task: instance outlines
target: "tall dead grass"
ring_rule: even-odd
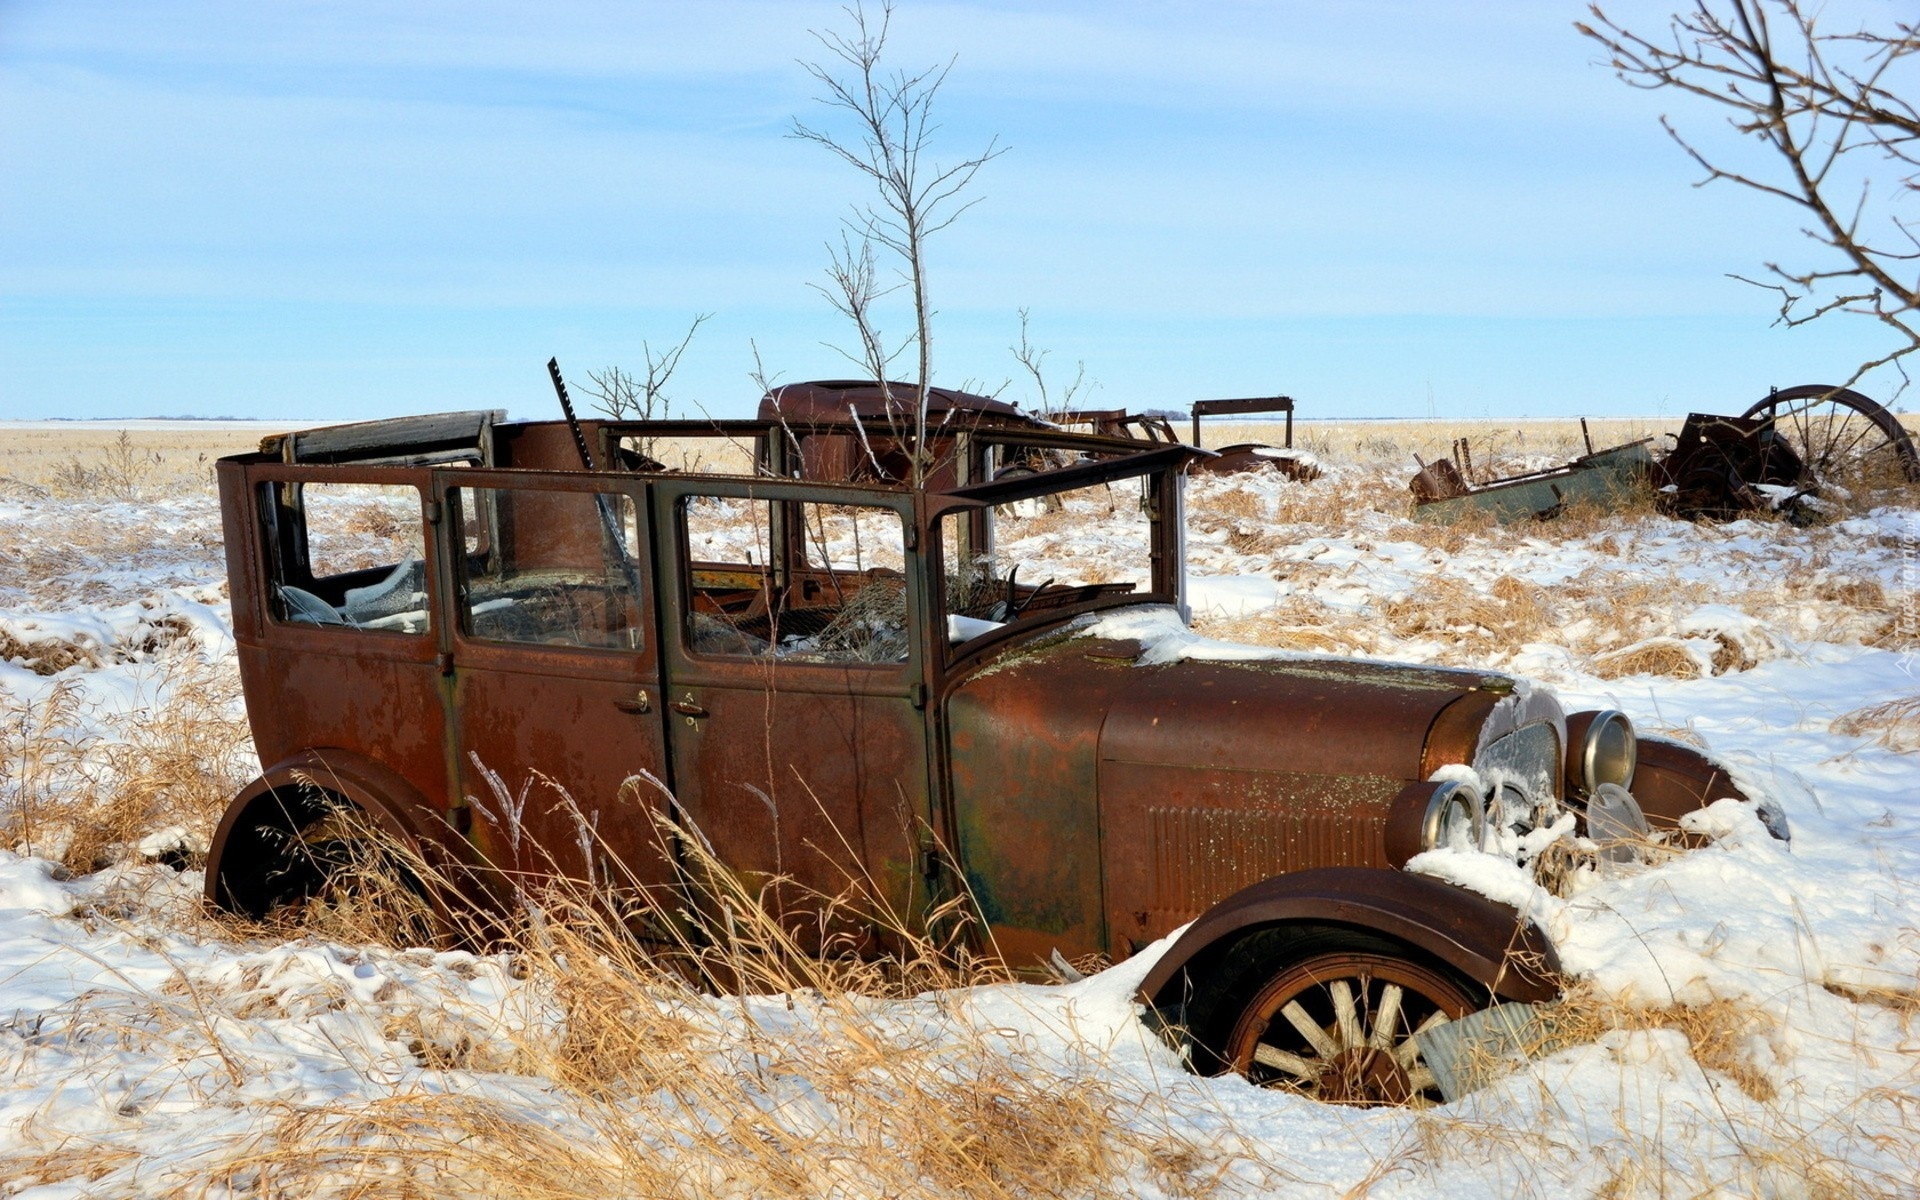
[[[238,700],[238,682],[230,671],[183,653],[147,682],[153,702],[118,713],[89,712],[79,680],[61,679],[38,698],[24,700],[0,692],[0,844],[17,852],[51,859],[76,872],[92,871],[126,857],[145,841],[150,852],[186,866],[205,850],[205,839],[227,802],[252,773],[250,736]]]
[[[816,900],[834,929],[875,922],[896,953],[884,963],[815,952],[772,908],[771,893],[793,894],[791,880],[753,885],[721,867],[686,833],[695,897],[676,921],[647,924],[654,940],[635,937],[637,881],[616,872],[612,879],[494,878],[504,906],[453,921],[467,938],[486,941],[517,983],[507,1002],[520,1018],[483,1027],[416,1012],[390,1017],[385,1035],[417,1070],[392,1073],[405,1082],[350,1101],[274,1105],[272,1120],[222,1149],[181,1193],[213,1185],[258,1196],[497,1197],[530,1200],[617,1196],[946,1196],[967,1198],[1128,1195],[1143,1172],[1182,1195],[1209,1154],[1184,1137],[1140,1132],[1150,1097],[1123,1094],[1104,1077],[1098,1056],[1030,1055],[972,1011],[967,988],[1008,978],[1002,969],[882,908],[868,886]],[[177,992],[197,1000],[171,1009],[176,1035],[218,1040],[222,1014],[258,1011],[258,988],[184,977]],[[417,911],[409,886],[395,875],[384,898],[358,888],[348,915],[316,909],[306,936],[402,930],[408,922],[368,920],[376,911]],[[63,1179],[74,1164],[54,1157],[0,1163],[14,1178]],[[953,901],[929,923],[950,932],[966,905]],[[228,1043],[219,1050],[247,1070],[249,1046]],[[243,938],[290,931],[229,924]],[[413,858],[405,874],[425,878],[433,867]]]
[[[274,425],[246,426],[186,421],[160,426],[125,427],[109,422],[64,422],[7,429],[0,450],[0,479],[26,498],[150,500],[160,496],[212,493],[214,462],[221,456],[256,449],[263,433],[283,431]]]
[[[1887,748],[1902,753],[1920,752],[1920,694],[1849,711],[1834,720],[1830,727],[1833,732],[1847,736],[1866,737]]]

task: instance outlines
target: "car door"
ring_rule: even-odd
[[[823,488],[785,482],[688,478],[652,485],[659,574],[664,590],[661,651],[674,793],[720,865],[812,948],[836,934],[863,942],[895,923],[913,925],[926,899],[917,852],[929,823],[923,639],[925,605],[911,496],[875,489]]]
[[[471,837],[496,866],[525,880],[554,875],[620,890],[663,888],[676,881],[671,842],[660,821],[670,813],[648,544],[649,525],[644,486],[629,480],[568,473],[450,470],[436,473],[436,495],[443,505],[451,606],[443,662],[449,725],[449,771],[471,810]]]

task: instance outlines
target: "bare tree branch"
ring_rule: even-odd
[[[1696,187],[1723,180],[1784,201],[1808,214],[1804,234],[1822,249],[1810,267],[1765,263],[1771,283],[1733,276],[1780,293],[1779,323],[1795,327],[1839,311],[1872,317],[1893,330],[1901,345],[1885,356],[1860,365],[1848,383],[1881,366],[1895,366],[1920,347],[1920,243],[1914,232],[1920,204],[1920,111],[1910,97],[1920,94],[1920,22],[1892,20],[1887,28],[1829,32],[1821,25],[1823,9],[1809,0],[1700,0],[1670,20],[1670,41],[1656,42],[1622,27],[1594,5],[1593,22],[1575,27],[1607,50],[1610,64],[1626,84],[1647,90],[1670,89],[1722,107],[1734,132],[1757,141],[1767,152],[1754,167],[1735,167],[1683,134],[1663,115],[1662,127],[1705,173]]]
[[[679,362],[701,325],[711,318],[711,312],[695,315],[682,339],[658,355],[643,340],[644,376],[636,376],[616,366],[588,374],[588,383],[581,389],[595,399],[595,407],[613,420],[644,420],[667,419],[672,404],[664,391]]]
[[[1081,390],[1085,381],[1085,361],[1078,362],[1074,379],[1065,389],[1056,405],[1052,402],[1043,369],[1044,360],[1052,351],[1034,347],[1029,340],[1029,310],[1023,308],[1018,311],[1020,323],[1020,340],[1018,346],[1010,348],[1016,360],[1032,377],[1038,393],[1039,414],[1044,420],[1057,421],[1060,415],[1071,409],[1074,399]]]

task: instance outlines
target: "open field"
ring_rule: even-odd
[[[0,1071],[0,1197],[671,1196],[1911,1196],[1920,1171],[1920,498],[1886,495],[1811,529],[1767,517],[1693,526],[1639,506],[1518,527],[1416,525],[1406,517],[1412,460],[1470,435],[1478,462],[1537,465],[1578,451],[1578,423],[1299,423],[1295,437],[1329,467],[1310,485],[1248,476],[1190,483],[1188,536],[1196,636],[1170,650],[1205,657],[1215,637],[1295,650],[1500,668],[1552,687],[1569,707],[1618,706],[1645,729],[1703,745],[1789,813],[1796,838],[1784,851],[1739,810],[1708,813],[1709,846],[1553,892],[1446,858],[1433,866],[1531,905],[1575,977],[1576,1039],[1480,1092],[1429,1112],[1331,1108],[1229,1079],[1195,1079],[1142,1026],[1129,997],[1154,951],[1073,984],[1010,984],[987,964],[922,963],[904,975],[793,959],[765,928],[741,961],[763,994],[721,999],[693,991],[593,918],[548,921],[485,956],[391,945],[361,913],[295,938],[205,917],[196,860],[226,799],[257,770],[239,703],[211,458],[257,440],[256,430],[58,428],[1,458],[0,582]],[[1007,515],[1004,539],[1041,546],[1062,578],[1101,568],[1100,516]],[[1596,445],[1657,432],[1650,422],[1593,422]],[[1222,427],[1207,441],[1276,440],[1277,426]]]

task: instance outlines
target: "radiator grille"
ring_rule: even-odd
[[[1153,908],[1169,913],[1193,915],[1243,887],[1278,874],[1310,867],[1378,864],[1384,857],[1383,826],[1349,811],[1292,813],[1177,807],[1149,808],[1154,848]]]

